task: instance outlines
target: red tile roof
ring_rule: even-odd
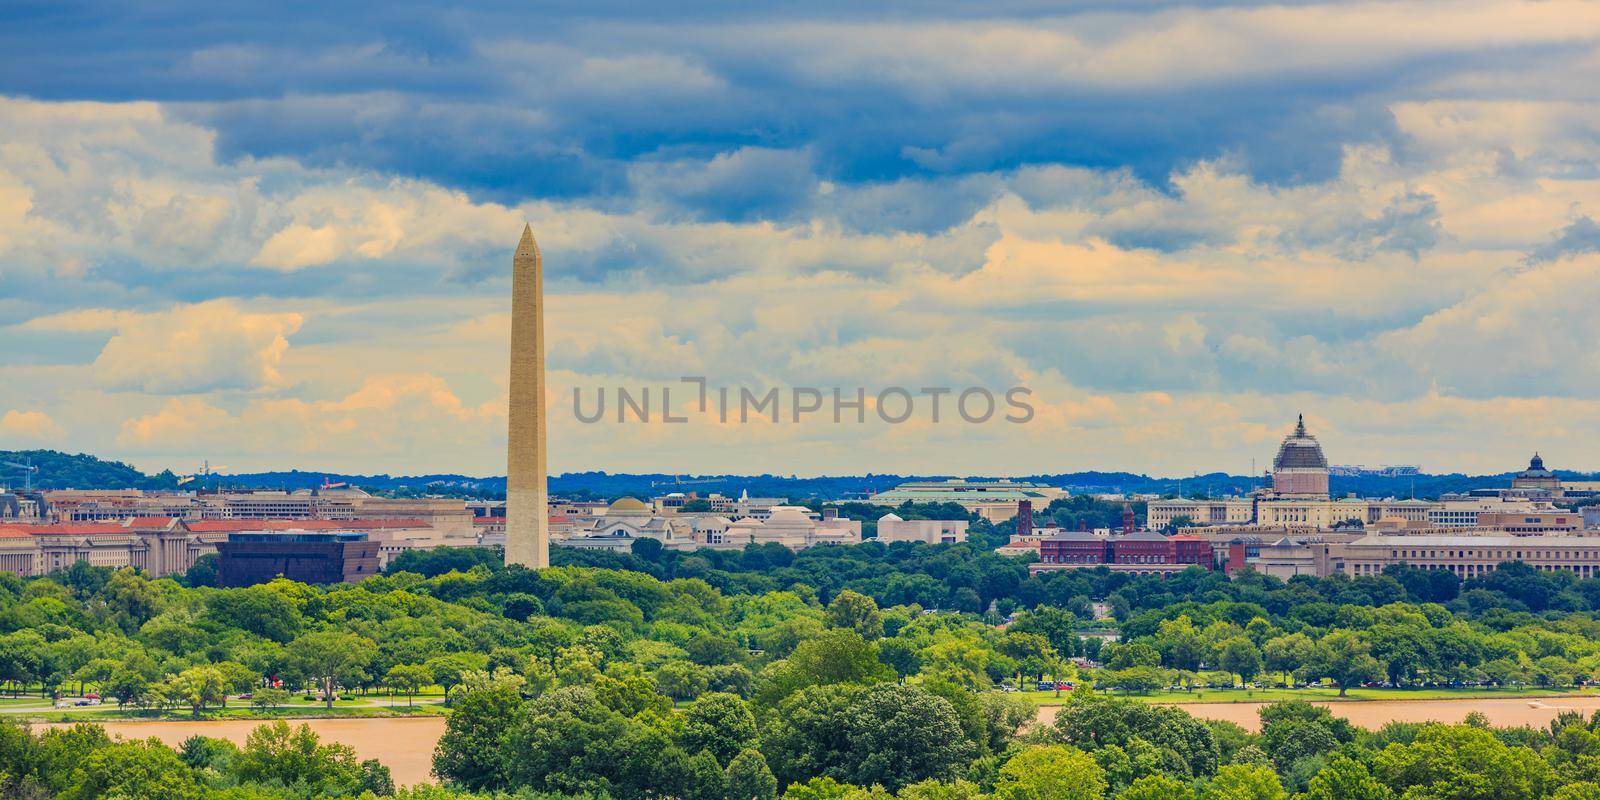
[[[196,532],[226,533],[241,532],[302,530],[310,531],[400,529],[428,528],[424,522],[414,519],[362,519],[340,520],[310,519],[270,519],[266,520],[193,520],[185,523],[190,530]]]
[[[163,529],[169,527],[175,518],[171,517],[157,516],[148,516],[146,517],[135,517],[127,520],[126,525],[130,528],[159,528]]]
[[[16,526],[15,530],[20,530],[32,535],[97,535],[126,533],[127,529],[120,523],[71,523],[67,524],[35,525]]]
[[[229,520],[196,520],[187,522],[186,526],[193,532],[219,532],[224,533],[258,531],[312,530],[328,530],[344,528],[339,521],[313,519],[234,520]]]

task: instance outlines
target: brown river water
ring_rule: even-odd
[[[431,763],[434,746],[445,729],[444,717],[416,717],[412,718],[359,718],[288,720],[291,725],[308,724],[322,740],[342,743],[351,746],[360,759],[376,758],[390,768],[396,785],[402,786],[431,781]],[[195,734],[227,739],[242,745],[250,731],[264,723],[258,720],[202,720],[198,721],[98,721],[111,735],[127,739],[157,738],[169,746],[176,747]],[[55,727],[60,723],[53,723],[42,727]]]
[[[1361,701],[1320,703],[1358,726],[1375,729],[1391,721],[1460,723],[1472,710],[1482,712],[1496,726],[1544,726],[1563,710],[1576,710],[1588,715],[1600,710],[1600,696],[1575,697],[1462,699],[1402,701]],[[376,758],[391,768],[397,786],[430,781],[432,749],[445,728],[442,717],[415,718],[366,718],[291,720],[291,724],[307,723],[322,739],[350,745],[361,759]],[[156,738],[173,747],[195,734],[229,739],[241,745],[250,731],[262,722],[243,720],[209,720],[201,721],[100,721],[111,735],[126,738]],[[1174,704],[1199,718],[1232,721],[1252,731],[1259,730],[1258,710],[1264,703]],[[1039,723],[1050,724],[1055,718],[1057,707],[1047,706],[1039,708]]]
[[[1491,724],[1499,727],[1544,726],[1563,711],[1578,711],[1588,715],[1600,710],[1600,696],[1566,696],[1541,698],[1469,698],[1438,700],[1350,701],[1315,703],[1330,709],[1335,716],[1344,718],[1361,728],[1376,729],[1390,722],[1431,722],[1460,723],[1472,711],[1482,712]],[[1170,704],[1200,718],[1233,722],[1253,732],[1261,730],[1258,711],[1265,703],[1241,702],[1237,703],[1216,703]],[[1038,719],[1041,724],[1049,724],[1055,719],[1057,707],[1047,706],[1040,709]]]

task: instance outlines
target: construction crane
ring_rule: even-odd
[[[203,488],[206,479],[212,472],[208,459],[203,462],[201,469],[196,473],[179,477],[176,483],[177,486],[183,486],[194,481],[199,480]]]
[[[22,471],[25,483],[24,491],[31,491],[31,480],[34,473],[38,472],[38,467],[32,464],[30,459],[24,463],[10,462],[11,461],[0,462],[0,465],[14,468]]]

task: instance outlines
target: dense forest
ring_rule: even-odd
[[[355,585],[317,587],[282,580],[238,590],[205,587],[205,564],[186,582],[86,566],[28,580],[0,574],[0,687],[16,695],[92,687],[121,705],[203,715],[243,690],[267,708],[293,690],[311,697],[435,686],[448,692],[452,710],[433,765],[444,784],[414,797],[507,792],[589,797],[772,800],[888,799],[1232,798],[1600,798],[1600,738],[1593,723],[1569,715],[1547,730],[1401,725],[1361,732],[1303,703],[1273,706],[1260,735],[1139,702],[1136,695],[1159,687],[1242,683],[1575,685],[1600,673],[1600,582],[1510,564],[1465,584],[1446,573],[1401,568],[1371,579],[1226,577],[1197,568],[1163,580],[1092,570],[1028,576],[1025,565],[973,545],[868,544],[793,552],[777,547],[687,553],[648,547],[624,556],[557,550],[558,567],[538,572],[503,567],[492,549],[407,552],[384,574]],[[293,727],[269,725],[243,747],[200,738],[175,751],[149,742],[113,743],[92,727],[37,733],[0,725],[0,797],[280,797],[387,794],[387,771]],[[1031,728],[1032,705],[998,689],[1047,677],[1079,685],[1052,725]],[[1108,622],[1094,619],[1091,603],[1103,603],[1123,632],[1118,644],[1085,634]]]

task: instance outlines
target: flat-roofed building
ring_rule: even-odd
[[[1544,571],[1568,570],[1583,578],[1600,576],[1600,536],[1388,536],[1376,535],[1362,538],[1342,546],[1332,570],[1353,576],[1379,575],[1385,566],[1404,563],[1418,568],[1447,570],[1464,579],[1486,574],[1502,562],[1521,562]]]
[[[219,554],[218,573],[219,586],[242,587],[268,582],[278,577],[313,584],[354,583],[378,573],[379,544],[360,532],[319,532],[291,530],[279,533],[233,533],[217,545]]]
[[[877,522],[877,540],[884,543],[905,542],[920,542],[930,544],[952,544],[966,541],[969,523],[967,520],[906,520],[891,512],[880,517]]]
[[[1254,502],[1247,498],[1222,498],[1204,500],[1182,499],[1151,500],[1147,505],[1147,526],[1155,530],[1163,530],[1181,517],[1196,526],[1245,525],[1253,522]]]
[[[318,498],[308,491],[292,493],[281,491],[257,491],[253,492],[205,495],[201,499],[203,507],[202,515],[205,519],[256,520],[308,519],[316,518],[319,505]]]
[[[1546,511],[1533,511],[1515,512],[1505,511],[1480,513],[1478,517],[1479,526],[1521,536],[1575,533],[1585,528],[1581,512],[1554,509]]]
[[[40,575],[66,568],[79,561],[102,567],[130,567],[140,569],[155,577],[184,573],[202,555],[216,551],[214,545],[222,536],[195,533],[184,526],[184,521],[171,518],[135,518],[120,522],[76,523],[0,526],[0,569],[24,576]]]
[[[379,548],[379,568],[403,550],[432,548],[445,543],[435,530],[417,520],[381,519],[373,520],[209,520],[162,517],[138,517],[115,522],[0,525],[0,570],[27,576],[46,574],[82,561],[95,566],[138,568],[154,578],[186,573],[201,556],[217,552],[217,544],[232,534],[260,534],[290,532],[361,533]]]
[[[1109,563],[1110,553],[1106,537],[1086,531],[1061,531],[1039,540],[1038,545],[1040,559],[1039,564],[1054,567],[1069,566],[1094,566]]]
[[[1511,497],[1490,496],[1486,497],[1456,497],[1441,501],[1436,508],[1428,512],[1428,523],[1438,527],[1477,527],[1483,524],[1480,520],[1481,514],[1538,515],[1549,513],[1567,513],[1545,500],[1534,500]]]
[[[149,493],[138,490],[54,490],[41,493],[52,521],[67,523],[74,522],[114,522],[136,517],[166,517],[196,519],[202,517],[201,508],[192,492],[169,493]]]
[[[1285,580],[1299,575],[1324,576],[1330,572],[1327,565],[1332,543],[1315,538],[1300,538],[1285,536],[1272,541],[1254,542],[1239,540],[1228,544],[1227,571],[1231,574],[1247,566],[1259,573]]]
[[[0,526],[0,572],[8,572],[24,577],[35,575],[35,566],[38,553],[38,547],[29,533],[12,527]]]
[[[1039,540],[1039,562],[1028,566],[1031,573],[1098,567],[1103,566],[1114,571],[1138,574],[1168,574],[1196,566],[1212,570],[1216,566],[1211,544],[1201,536],[1167,536],[1151,531],[1136,531],[1124,534],[1102,534],[1085,531],[1063,531]]]
[[[1019,502],[1028,500],[1035,510],[1043,510],[1052,500],[1069,496],[1068,491],[1050,486],[1006,480],[990,481],[974,481],[951,479],[943,481],[908,482],[866,498],[864,502],[887,506],[898,506],[906,502],[921,503],[955,503],[991,522],[1000,522],[1016,516]]]

